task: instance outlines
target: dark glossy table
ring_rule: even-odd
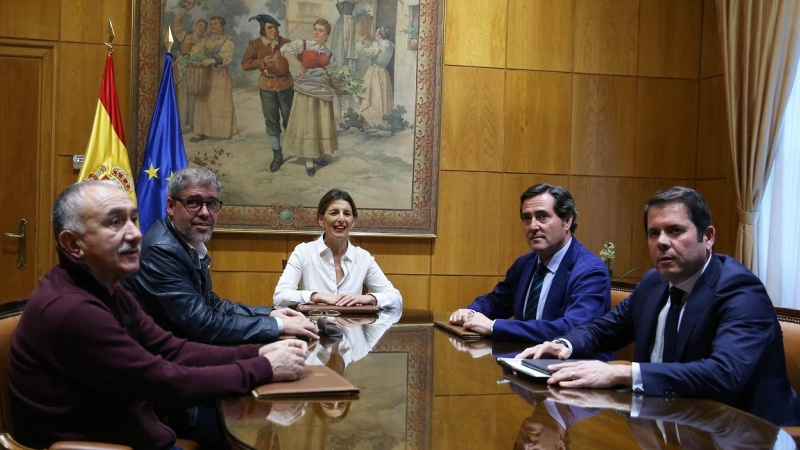
[[[448,314],[406,309],[402,315],[358,316],[343,321],[345,335],[341,341],[323,339],[311,352],[307,363],[329,365],[362,390],[357,399],[304,399],[264,401],[248,395],[219,402],[228,439],[235,449],[486,449],[529,448],[620,449],[654,448],[795,449],[793,440],[779,428],[752,415],[709,400],[636,397],[624,390],[550,390],[544,383],[503,370],[493,358],[517,353],[524,345],[488,341],[464,342],[433,326],[432,320],[446,318]]]

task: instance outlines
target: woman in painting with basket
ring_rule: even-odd
[[[292,102],[292,109],[284,141],[284,151],[305,159],[305,168],[308,176],[313,177],[316,172],[316,166],[324,167],[329,163],[326,158],[338,150],[338,144],[333,106],[334,91],[325,68],[330,64],[335,64],[334,55],[326,44],[331,28],[330,23],[324,19],[318,19],[313,26],[313,40],[309,41],[298,39],[282,46],[281,51],[291,66],[300,72],[294,84],[294,98]]]
[[[201,55],[206,57],[200,61],[200,70],[193,73],[187,72],[188,89],[196,95],[193,128],[195,135],[189,141],[196,142],[209,138],[227,139],[237,132],[237,123],[232,94],[232,87],[230,75],[226,66],[232,62],[234,50],[234,43],[231,37],[223,34],[225,23],[225,19],[219,16],[213,16],[210,22],[211,35],[204,38],[192,47],[192,56]]]

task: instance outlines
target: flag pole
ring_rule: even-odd
[[[112,46],[115,35],[112,22],[110,18],[108,20],[108,24],[106,36],[106,40],[105,44],[108,46],[110,54],[111,53],[113,53],[113,46]]]
[[[168,53],[171,53],[172,47],[174,43],[173,36],[171,29],[171,25],[168,25],[168,29],[165,38],[164,42]]]

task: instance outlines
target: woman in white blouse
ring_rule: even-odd
[[[299,244],[291,255],[276,288],[273,298],[275,307],[283,307],[306,303],[312,303],[345,306],[374,305],[383,308],[402,308],[402,296],[387,278],[369,252],[349,242],[349,234],[359,214],[352,198],[347,192],[337,189],[332,189],[321,198],[318,208],[318,222],[325,232],[316,241]],[[364,284],[368,290],[367,294],[361,294]]]

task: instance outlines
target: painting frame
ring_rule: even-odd
[[[409,206],[393,209],[380,205],[360,206],[358,194],[353,192],[359,210],[357,235],[376,236],[435,237],[437,225],[441,108],[441,82],[443,67],[442,49],[443,45],[444,0],[419,0],[417,17],[414,22],[416,37],[403,30],[396,32],[396,46],[407,46],[417,52],[415,105],[412,116],[413,148],[408,150],[413,157],[410,167],[411,177],[409,191],[399,193]],[[135,100],[133,105],[134,139],[133,152],[137,171],[143,156],[159,86],[165,48],[166,25],[162,23],[162,0],[140,0],[134,10],[134,36],[132,48],[132,75]],[[271,204],[237,204],[226,199],[224,190],[221,196],[226,205],[219,214],[216,231],[291,234],[318,234],[317,207],[309,201],[304,205],[284,201]],[[376,188],[380,187],[381,179],[375,179]]]

